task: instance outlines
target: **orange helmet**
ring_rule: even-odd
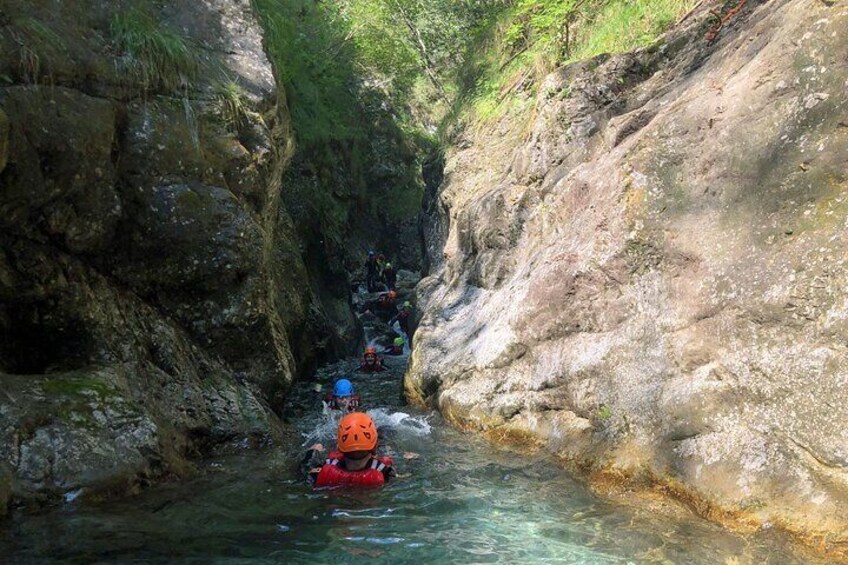
[[[373,421],[368,415],[360,412],[353,412],[342,418],[339,424],[337,435],[337,448],[343,453],[348,453],[358,451],[370,451],[376,448],[378,440],[378,433]]]

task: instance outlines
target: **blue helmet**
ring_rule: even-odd
[[[375,252],[371,250],[368,251],[368,256],[371,257],[375,256]]]
[[[354,395],[354,387],[352,383],[347,379],[339,379],[335,384],[333,390],[333,396],[338,397],[346,397]]]

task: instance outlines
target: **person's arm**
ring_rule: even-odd
[[[383,470],[382,472],[384,477],[384,481],[388,483],[390,479],[398,476],[393,467],[394,466],[386,466]]]
[[[323,458],[322,456],[324,449],[321,444],[313,444],[307,452],[301,461],[300,466],[301,473],[311,481],[317,474],[323,464]]]

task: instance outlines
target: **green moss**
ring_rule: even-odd
[[[82,376],[63,375],[63,376],[48,379],[41,383],[41,388],[46,394],[53,395],[59,395],[76,398],[89,396],[89,393],[94,393],[99,399],[103,400],[115,394],[115,390],[104,382],[90,377]]]
[[[208,198],[196,191],[188,189],[179,193],[177,196],[176,200],[180,207],[197,213],[204,211],[210,203]]]
[[[404,186],[401,186],[396,190],[391,191],[383,204],[383,209],[390,220],[395,221],[401,221],[410,218],[415,217],[421,208],[424,191],[423,185],[410,179]]]
[[[815,198],[815,204],[811,206],[796,205],[791,207],[792,217],[781,223],[773,230],[763,233],[760,239],[766,241],[769,236],[778,237],[789,235],[796,236],[802,233],[826,229],[833,229],[841,226],[848,215],[848,181],[839,171],[831,170],[815,169],[798,175],[797,182],[800,188],[806,191],[805,195],[807,200]]]
[[[101,405],[116,397],[118,393],[111,385],[88,375],[66,374],[49,378],[40,383],[40,388],[48,396],[53,407],[51,411],[52,417],[75,427],[96,428],[98,424],[93,416],[93,412],[97,405]]]
[[[636,274],[643,274],[654,269],[658,268],[662,260],[662,254],[659,248],[651,241],[640,239],[634,239],[628,241],[625,248],[625,254],[630,272]]]

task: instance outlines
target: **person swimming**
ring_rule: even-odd
[[[337,449],[330,452],[323,462],[320,459],[324,449],[321,444],[314,444],[307,453],[300,465],[306,470],[307,479],[315,488],[366,487],[381,487],[395,475],[392,458],[375,454],[380,439],[377,429],[371,417],[362,412],[353,412],[342,418],[337,429]]]
[[[327,396],[324,401],[328,408],[344,412],[354,412],[359,410],[361,405],[361,398],[355,392],[353,383],[349,379],[341,378],[334,385],[332,394]]]

